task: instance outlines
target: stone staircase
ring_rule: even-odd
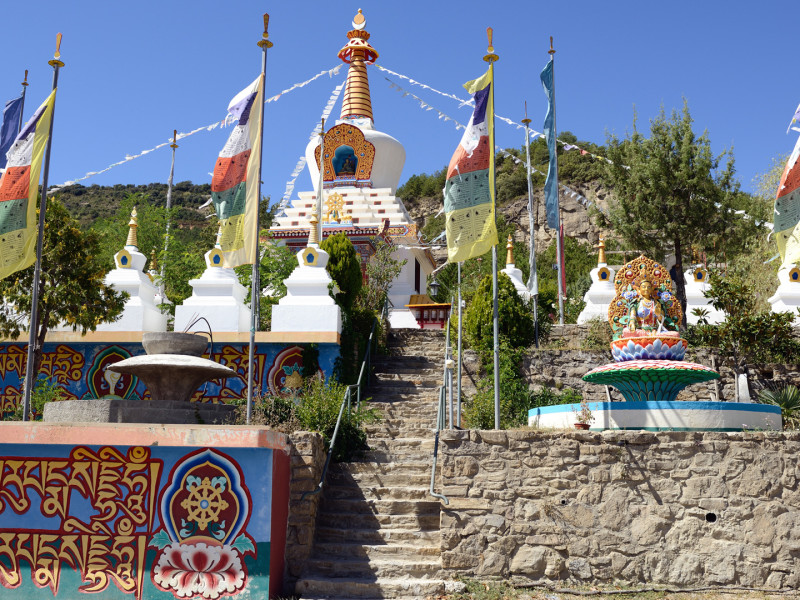
[[[445,582],[441,578],[439,518],[440,502],[429,494],[438,394],[443,368],[444,332],[428,330],[391,330],[389,340],[390,355],[374,358],[374,377],[366,395],[383,419],[367,428],[370,451],[356,462],[331,465],[325,485],[316,527],[313,552],[296,587],[296,592],[302,599],[341,598],[393,598],[420,599],[439,596],[445,591]]]

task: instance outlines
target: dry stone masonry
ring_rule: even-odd
[[[727,433],[679,432],[633,432],[443,431],[442,468],[443,492],[451,501],[441,512],[442,568],[453,574],[511,579],[516,583],[552,584],[563,580],[575,583],[657,584],[683,587],[706,586],[741,586],[776,589],[797,588],[800,583],[800,494],[797,487],[800,476],[800,433],[762,432]]]

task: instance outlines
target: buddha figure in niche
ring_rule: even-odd
[[[341,146],[336,149],[333,160],[334,171],[337,177],[343,176],[352,177],[356,175],[357,159],[353,149],[348,146]]]

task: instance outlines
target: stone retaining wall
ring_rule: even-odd
[[[301,502],[302,493],[315,489],[319,482],[326,456],[323,438],[320,434],[300,431],[290,434],[290,465],[291,471],[288,521],[285,560],[286,569],[284,581],[284,590],[293,590],[305,563],[312,551],[317,511],[322,494],[311,495]]]
[[[758,432],[732,433],[674,432],[638,432],[442,431],[442,490],[451,504],[441,507],[442,567],[451,574],[512,579],[516,583],[553,583],[566,580],[578,583],[657,584],[688,587],[733,585],[764,588],[797,588],[800,583],[800,433]]]

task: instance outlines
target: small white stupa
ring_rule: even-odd
[[[584,296],[586,306],[577,318],[577,323],[582,324],[596,317],[600,317],[604,320],[608,320],[608,312],[609,306],[616,294],[614,286],[615,270],[608,267],[606,262],[605,245],[604,239],[600,239],[597,246],[599,250],[597,267],[590,272],[591,286]]]
[[[157,306],[155,297],[158,290],[144,270],[148,258],[138,250],[137,230],[138,226],[137,214],[134,206],[129,224],[129,232],[125,247],[114,255],[116,268],[108,273],[105,279],[105,284],[113,286],[115,290],[127,292],[130,296],[125,305],[122,315],[116,322],[99,324],[96,331],[166,331],[168,318]]]
[[[687,323],[690,325],[696,325],[700,318],[692,313],[694,309],[701,309],[707,312],[705,319],[709,324],[719,324],[725,320],[725,313],[713,307],[710,300],[703,295],[710,287],[708,283],[708,272],[701,266],[697,266],[687,270],[684,274],[685,280],[685,290],[687,303],[686,310]]]
[[[510,233],[507,240],[507,249],[506,266],[501,272],[505,273],[511,280],[519,296],[527,302],[530,300],[531,295],[522,278],[522,271],[518,268],[516,268],[513,256],[513,245],[512,236]]]
[[[782,265],[778,272],[779,285],[775,293],[768,301],[772,306],[772,312],[790,312],[794,313],[794,325],[800,325],[800,313],[797,312],[800,307],[800,269],[796,266],[790,266]]]
[[[199,279],[193,279],[189,281],[194,293],[180,305],[176,307],[174,327],[175,331],[182,331],[199,317],[205,318],[213,332],[244,332],[250,330],[251,312],[244,302],[248,290],[240,282],[234,269],[223,267],[224,256],[219,243],[220,231],[214,248],[206,253],[204,257],[207,267]]]
[[[333,281],[326,269],[329,258],[328,253],[319,248],[317,241],[318,237],[318,220],[314,214],[310,222],[310,234],[307,247],[296,254],[299,265],[285,281],[287,292],[272,309],[271,332],[332,332],[341,333],[342,327],[341,310],[330,295],[329,288]]]

